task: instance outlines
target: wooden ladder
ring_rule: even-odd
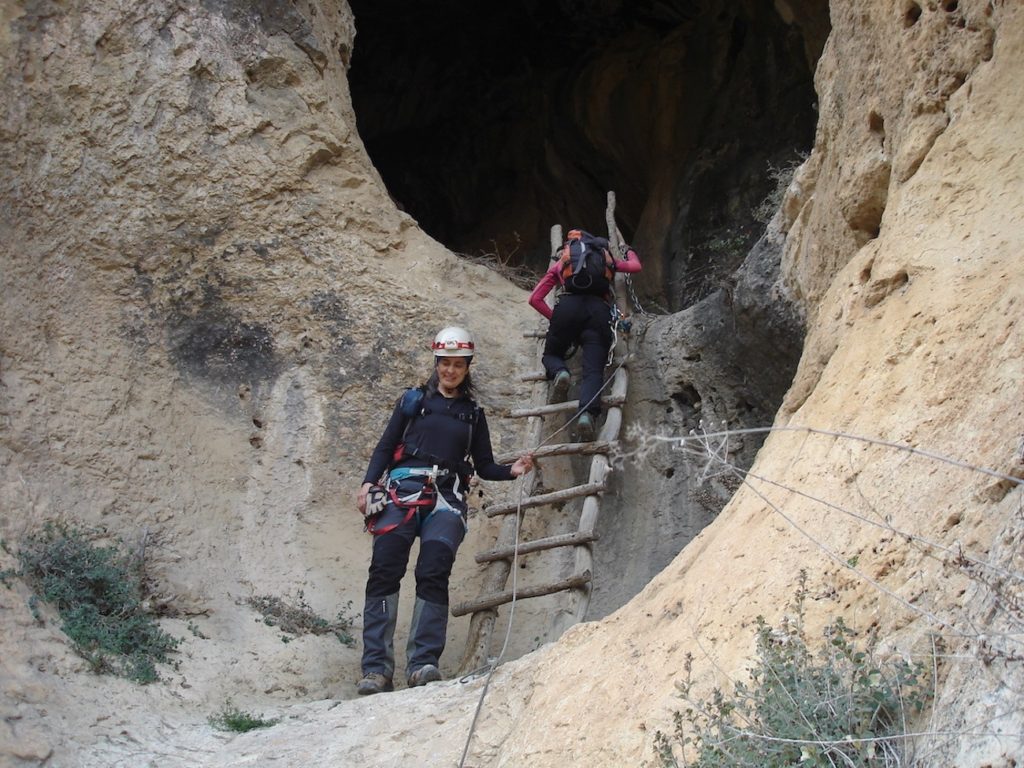
[[[606,413],[604,423],[594,441],[540,445],[545,433],[554,431],[548,420],[575,413],[580,405],[578,400],[547,404],[548,384],[543,370],[524,374],[520,380],[533,382],[531,405],[511,411],[510,417],[528,419],[527,439],[536,459],[559,456],[580,455],[592,457],[586,482],[550,492],[537,493],[539,480],[536,470],[517,480],[509,500],[484,506],[485,516],[504,518],[494,548],[476,554],[476,562],[487,565],[479,597],[451,606],[452,616],[472,615],[466,646],[459,673],[464,675],[487,666],[498,607],[516,600],[569,591],[574,600],[572,614],[576,623],[584,620],[590,605],[593,558],[591,546],[599,538],[595,530],[599,518],[601,493],[607,489],[607,477],[610,471],[609,454],[617,444],[622,426],[622,406],[626,399],[628,383],[626,342],[620,338],[614,349],[612,382],[602,392],[602,410]],[[557,581],[506,589],[515,557],[562,547],[574,547],[574,563],[570,576]],[[580,498],[583,500],[576,531],[527,541],[518,541],[518,535],[526,510]],[[621,236],[614,224],[614,193],[609,192],[606,215],[613,253],[617,253]],[[617,274],[615,294],[625,315],[623,275]],[[562,244],[562,228],[556,225],[551,231],[552,254]],[[538,339],[538,361],[542,353],[545,331],[525,332],[524,337]],[[504,463],[513,460],[515,456],[498,456],[497,460]]]

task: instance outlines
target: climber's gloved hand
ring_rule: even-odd
[[[380,514],[388,503],[388,495],[386,490],[382,487],[378,485],[371,485],[367,490],[365,497],[365,504],[363,510],[364,517],[372,517]]]

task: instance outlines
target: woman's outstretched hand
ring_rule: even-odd
[[[513,477],[519,477],[526,474],[533,469],[534,463],[533,454],[525,454],[518,458],[511,466],[511,473]]]

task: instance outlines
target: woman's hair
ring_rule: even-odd
[[[428,397],[438,392],[439,378],[437,371],[437,367],[439,358],[435,355],[434,362],[434,367],[430,376],[425,384],[425,396]],[[465,377],[459,387],[458,390],[461,395],[469,399],[473,399],[475,394],[475,387],[473,383],[471,374],[467,366],[467,372]]]

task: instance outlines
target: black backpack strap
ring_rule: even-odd
[[[473,411],[472,420],[470,421],[469,438],[467,444],[466,456],[471,456],[471,452],[473,441],[474,430],[478,425],[482,411],[482,408],[474,401],[472,401]]]
[[[422,414],[423,408],[422,404],[425,394],[425,388],[421,386],[408,389],[403,393],[400,399],[401,412],[405,418],[405,425],[403,429],[403,440],[411,424],[416,417]]]

